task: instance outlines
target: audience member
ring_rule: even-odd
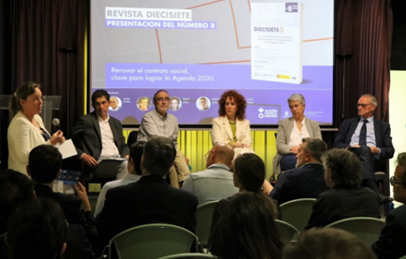
[[[30,200],[17,208],[10,218],[9,225],[9,229],[6,235],[6,241],[10,248],[10,259],[20,259],[24,258],[43,259],[59,259],[66,249],[67,225],[64,215],[59,205],[52,200],[44,199]]]
[[[196,223],[195,215],[198,202],[197,197],[186,191],[177,189],[169,185],[164,179],[173,163],[177,152],[172,139],[161,137],[153,137],[147,143],[144,148],[144,152],[141,160],[142,178],[137,182],[110,189],[107,193],[103,209],[100,216],[99,241],[99,252],[105,246],[112,237],[123,231],[132,227],[150,223],[166,223],[180,226],[194,232]]]
[[[319,124],[318,122],[305,117],[304,111],[305,109],[305,100],[302,94],[295,93],[291,95],[287,101],[292,115],[292,117],[279,121],[278,126],[276,142],[277,142],[277,153],[274,158],[273,163],[273,170],[274,174],[279,174],[283,171],[295,168],[296,162],[296,154],[298,153],[298,149],[302,139],[308,137],[322,139]]]
[[[99,175],[108,175],[115,173],[118,180],[128,174],[127,169],[127,162],[126,160],[121,163],[102,163],[102,166],[98,166],[103,159],[120,158],[128,158],[129,150],[124,138],[122,126],[119,120],[109,116],[108,112],[110,96],[106,90],[98,89],[92,95],[92,105],[95,110],[91,113],[80,117],[73,129],[73,138],[79,158],[85,163],[84,177],[89,181],[92,177],[93,171]]]
[[[178,120],[174,115],[166,113],[168,112],[170,100],[169,93],[165,90],[158,90],[154,95],[153,99],[155,110],[146,113],[143,117],[139,128],[138,141],[142,141],[146,142],[155,136],[160,136],[168,138],[172,140],[176,148],[177,154],[174,163],[174,167],[172,167],[169,173],[171,185],[177,188],[181,187],[182,183],[190,173],[186,160],[178,146],[177,142],[179,129]]]
[[[238,189],[234,186],[233,179],[233,175],[230,169],[234,155],[234,150],[228,144],[220,143],[214,146],[207,154],[206,170],[190,174],[184,182],[182,189],[188,191],[197,196],[199,201],[199,205],[211,201],[223,199],[232,195],[238,192]]]
[[[390,212],[386,218],[386,222],[384,227],[378,240],[372,245],[372,249],[379,259],[396,259],[406,255],[406,247],[404,242],[406,235],[406,206],[403,205]],[[404,204],[406,203],[406,152],[398,154],[397,161],[397,165],[393,176],[391,177],[390,182],[393,187],[394,198],[395,200]]]
[[[306,229],[318,226],[322,227],[334,222],[345,218],[362,216],[380,218],[379,203],[379,199],[376,193],[367,188],[360,187],[362,170],[360,160],[352,153],[344,149],[332,149],[326,153],[324,158],[325,180],[327,185],[332,190],[325,191],[318,196],[313,206],[313,210]]]
[[[249,258],[250,259],[281,259],[281,251],[283,244],[279,237],[279,233],[274,218],[274,212],[275,208],[270,199],[260,192],[255,193],[243,193],[234,198],[225,209],[220,218],[218,223],[211,233],[209,245],[211,253],[223,259]]]
[[[28,157],[31,150],[38,145],[45,144],[54,145],[65,141],[62,131],[59,130],[51,136],[48,131],[47,131],[39,114],[41,113],[43,104],[42,97],[42,93],[40,89],[40,84],[32,82],[26,82],[18,87],[10,102],[10,110],[14,115],[10,123],[7,134],[9,155],[8,162],[8,168],[27,175],[26,168],[28,161]]]
[[[359,117],[344,120],[344,121],[340,128],[333,145],[338,148],[345,148],[350,150],[360,159],[362,167],[362,186],[367,187],[377,193],[378,193],[378,188],[375,181],[374,174],[376,169],[380,169],[385,166],[387,159],[392,158],[394,153],[392,142],[390,125],[387,123],[374,118],[373,113],[377,106],[377,100],[373,95],[365,94],[360,97],[357,104]],[[380,195],[380,203],[383,204],[394,200],[390,197]]]
[[[53,186],[54,180],[58,179],[61,172],[62,157],[59,151],[55,148],[49,145],[41,145],[31,150],[29,157],[29,164],[27,167],[27,171],[35,183],[34,187],[37,197],[42,197],[51,199],[57,202],[61,207],[67,221],[70,225],[68,232],[68,248],[66,252],[66,258],[74,258],[75,255],[81,258],[92,258],[92,250],[89,241],[94,245],[97,232],[95,220],[91,211],[90,203],[84,186],[79,182],[74,188],[75,192],[78,197],[61,193],[53,192]],[[74,236],[74,240],[69,238]],[[79,240],[82,242],[77,242]]]
[[[136,142],[131,146],[130,151],[130,155],[127,167],[129,174],[122,179],[117,180],[106,183],[101,190],[98,196],[95,211],[94,213],[95,217],[102,211],[104,204],[106,194],[109,189],[129,184],[130,183],[137,182],[141,177],[142,172],[141,169],[141,158],[143,153],[143,149],[145,145],[145,142]]]
[[[233,180],[235,187],[239,188],[239,192],[236,194],[225,199],[220,200],[215,209],[213,215],[212,226],[211,228],[213,229],[217,223],[220,216],[231,201],[236,198],[239,194],[250,192],[257,193],[261,193],[261,195],[265,195],[261,191],[265,176],[265,165],[260,157],[253,153],[245,153],[236,158],[234,162]],[[270,199],[275,205],[275,218],[280,218],[279,205],[276,200]]]
[[[344,230],[333,228],[315,228],[304,232],[300,235],[297,243],[286,246],[283,250],[283,259],[376,259],[376,257],[365,243],[354,235]]]
[[[315,198],[322,192],[328,190],[328,188],[324,180],[324,170],[322,162],[322,157],[327,150],[327,145],[323,140],[316,138],[303,138],[302,143],[299,147],[296,157],[297,161],[295,169],[288,170],[279,175],[277,182],[269,196],[270,197],[276,200],[281,204],[288,201],[301,198]]]

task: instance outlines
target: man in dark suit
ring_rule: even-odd
[[[94,169],[97,175],[115,175],[120,179],[128,174],[127,167],[127,161],[110,161],[110,163],[105,163],[100,167],[98,166],[103,158],[128,158],[129,153],[129,149],[126,143],[123,134],[122,126],[119,120],[109,116],[108,112],[110,96],[105,90],[99,89],[94,92],[92,96],[92,105],[94,109],[92,113],[82,116],[78,120],[73,130],[73,138],[79,158],[84,161],[87,167],[85,170],[86,177],[91,179],[91,169]]]
[[[58,203],[61,207],[67,222],[69,223],[67,244],[68,246],[64,258],[93,258],[91,243],[88,242],[94,243],[97,235],[96,223],[92,213],[90,203],[84,186],[80,183],[73,186],[77,197],[53,191],[54,180],[58,179],[61,173],[62,157],[58,150],[54,147],[50,145],[40,145],[31,150],[29,157],[29,162],[27,168],[27,172],[31,177],[34,182],[34,188],[36,196],[38,197],[51,199]]]
[[[393,176],[391,177],[390,182],[393,187],[394,199],[403,204],[388,214],[385,224],[377,241],[372,245],[372,249],[376,254],[379,259],[396,259],[406,255],[406,247],[404,242],[406,234],[406,206],[404,205],[406,202],[406,152],[398,154],[397,161],[397,165]]]
[[[373,113],[377,106],[377,99],[372,95],[366,94],[361,96],[357,104],[359,117],[345,120],[341,126],[333,145],[338,148],[345,148],[350,150],[357,155],[360,160],[362,165],[363,177],[362,186],[367,187],[378,193],[378,189],[374,178],[374,172],[378,169],[383,167],[386,159],[392,158],[394,154],[394,149],[392,142],[390,125],[388,123],[378,120],[373,117]],[[392,198],[381,196],[381,203],[391,202]]]
[[[316,198],[320,193],[329,189],[326,184],[324,178],[324,169],[321,158],[327,149],[327,145],[324,141],[317,138],[303,138],[302,143],[299,147],[296,157],[297,161],[295,169],[285,171],[279,176],[276,184],[269,195],[269,197],[276,200],[281,204],[291,200],[302,198]]]
[[[111,189],[107,192],[105,202],[100,216],[99,233],[99,251],[105,246],[112,237],[129,228],[145,224],[154,223],[166,223],[179,226],[195,232],[196,219],[195,214],[198,202],[197,197],[186,191],[174,188],[167,183],[164,179],[173,163],[176,155],[176,150],[172,140],[165,137],[154,137],[149,140],[145,146],[143,156],[141,161],[142,175],[141,179],[137,182]]]

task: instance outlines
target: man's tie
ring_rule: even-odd
[[[366,140],[366,134],[367,132],[366,127],[366,123],[368,123],[368,120],[365,119],[361,128],[359,139],[359,145],[361,146],[365,146],[367,145]]]

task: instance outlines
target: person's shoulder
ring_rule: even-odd
[[[393,217],[397,219],[401,218],[403,220],[405,217],[406,219],[406,207],[405,205],[401,205],[401,206],[391,211],[388,215],[389,219],[391,217]]]
[[[27,119],[25,115],[20,112],[16,113],[12,120],[11,119],[10,126],[16,124],[26,124],[30,123],[28,119]]]

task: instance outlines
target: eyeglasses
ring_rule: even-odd
[[[154,99],[159,102],[168,101],[169,103],[170,99],[169,97],[162,98],[164,97],[161,97]]]
[[[401,185],[406,186],[406,183],[396,181],[393,175],[389,180],[389,181],[392,186],[396,186],[394,185],[397,184]]]
[[[365,108],[369,105],[373,105],[371,104],[363,104],[359,103],[358,102],[357,107],[362,106],[360,107]]]

